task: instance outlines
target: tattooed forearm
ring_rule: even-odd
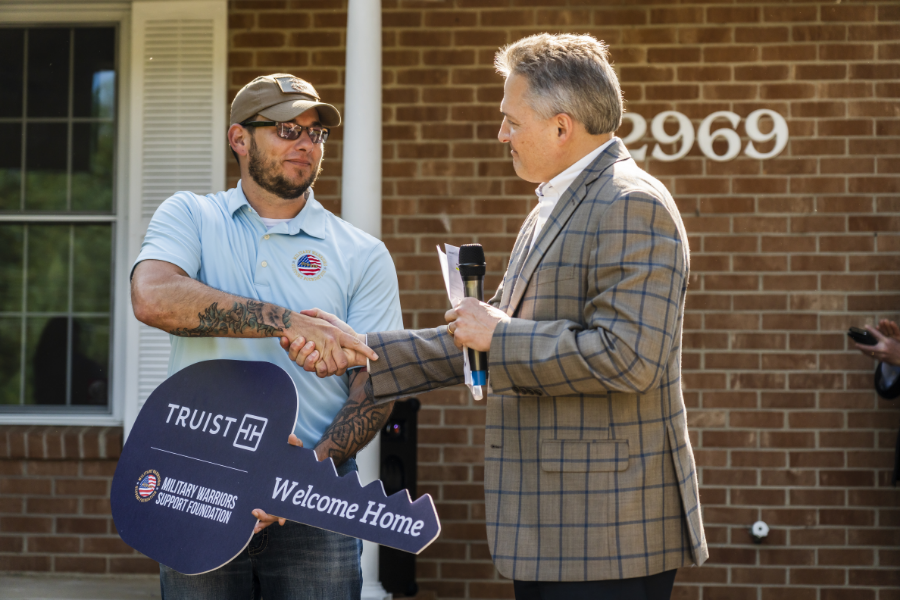
[[[363,369],[350,372],[350,393],[347,401],[332,423],[326,430],[317,445],[319,456],[325,455],[331,457],[336,465],[340,465],[368,444],[385,424],[392,410],[393,403],[375,404],[372,385],[368,373]]]
[[[185,337],[202,337],[225,336],[232,334],[241,334],[248,330],[257,332],[262,336],[277,336],[290,327],[291,312],[280,307],[249,299],[245,302],[234,302],[231,309],[220,309],[217,302],[212,303],[204,312],[198,314],[200,324],[193,329],[181,328],[170,331],[173,335]],[[282,313],[279,318],[278,312]]]

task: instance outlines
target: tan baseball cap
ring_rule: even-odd
[[[283,122],[290,121],[313,106],[317,109],[321,123],[329,127],[340,126],[341,118],[339,111],[332,105],[320,102],[320,97],[311,84],[301,78],[288,74],[278,73],[270,75],[258,77],[243,87],[236,95],[231,106],[231,124],[241,123],[257,114],[274,121]]]

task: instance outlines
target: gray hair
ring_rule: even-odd
[[[617,76],[609,62],[607,45],[590,35],[552,34],[543,33],[527,37],[501,48],[496,54],[494,63],[497,72],[507,78],[512,73],[524,75],[529,83],[528,104],[543,118],[548,118],[563,112],[584,125],[589,134],[613,133],[621,125],[623,110],[622,96]]]

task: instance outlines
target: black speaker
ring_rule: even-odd
[[[395,402],[391,415],[381,433],[380,444],[380,478],[388,496],[406,488],[413,500],[417,499],[417,414],[421,404],[416,398]],[[416,581],[416,555],[384,546],[379,546],[379,576],[382,586],[396,597],[415,596],[419,590]]]

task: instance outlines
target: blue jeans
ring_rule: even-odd
[[[216,570],[198,575],[184,575],[160,564],[160,579],[163,600],[296,600],[360,600],[362,581],[360,560],[362,543],[359,539],[288,521],[283,527],[275,523],[252,537],[250,543],[235,559]],[[341,476],[357,469],[355,459],[351,459],[336,469]]]

